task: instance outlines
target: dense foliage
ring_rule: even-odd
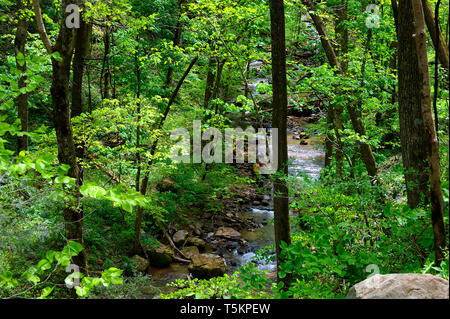
[[[292,277],[290,287],[257,266],[275,261],[275,244],[256,252],[256,259],[232,273],[210,279],[179,279],[159,288],[150,271],[143,276],[133,255],[145,256],[145,246],[171,245],[167,235],[194,226],[205,213],[210,221],[229,212],[230,201],[246,210],[244,193],[270,194],[272,177],[259,174],[259,165],[250,165],[249,175],[243,174],[240,165],[219,163],[177,163],[171,159],[172,131],[177,128],[191,128],[194,120],[202,121],[202,130],[264,125],[270,126],[272,108],[270,0],[149,0],[79,1],[51,0],[39,1],[46,32],[55,51],[48,52],[40,31],[35,0],[0,1],[0,298],[140,298],[148,292],[166,298],[344,298],[351,286],[376,273],[429,273],[448,279],[449,167],[449,70],[438,60],[432,40],[427,41],[428,61],[439,149],[445,246],[441,248],[445,257],[438,266],[429,195],[423,194],[419,204],[412,207],[408,197],[399,111],[398,36],[391,1],[314,0],[314,11],[307,5],[312,1],[285,0],[288,109],[291,117],[312,119],[300,129],[320,141],[316,148],[327,151],[324,168],[317,179],[302,173],[281,177],[288,185],[292,244],[282,243],[278,278]],[[73,147],[73,163],[63,160],[64,147],[55,100],[57,66],[65,64],[67,53],[62,49],[63,29],[73,33],[65,100],[72,113],[66,116]],[[87,33],[64,28],[64,6],[72,3],[80,5],[82,23],[89,26]],[[311,16],[315,15],[322,20],[341,66],[333,65]],[[449,35],[449,1],[440,1],[439,19],[446,47]],[[363,149],[369,148],[377,167],[375,176],[368,168]],[[77,256],[85,258],[85,265],[74,272],[66,269]],[[68,229],[68,224],[80,224],[82,238],[72,238]],[[376,27],[367,21],[375,14],[365,10],[369,4],[377,4]],[[25,26],[24,48],[18,44],[19,32]],[[74,115],[77,98],[82,101],[80,114]],[[83,211],[81,216],[68,219],[70,211]],[[67,289],[77,276],[81,284],[73,289]],[[74,87],[82,81],[78,97]],[[81,66],[82,74],[77,78],[76,68]],[[428,145],[414,145],[419,149],[428,149]],[[26,117],[22,110],[26,98]],[[437,1],[428,1],[434,9]]]

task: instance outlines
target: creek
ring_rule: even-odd
[[[231,274],[241,267],[253,261],[260,270],[268,270],[273,275],[276,267],[276,262],[272,260],[257,258],[257,251],[273,244],[275,238],[274,234],[273,219],[274,215],[272,195],[265,195],[266,206],[260,205],[254,202],[247,211],[241,213],[241,217],[245,219],[250,219],[262,227],[250,230],[241,230],[242,237],[248,243],[244,246],[238,246],[232,249],[218,247],[214,252],[223,256],[227,265],[227,273]],[[308,124],[306,120],[302,118],[294,118],[297,124],[288,129],[288,155],[290,159],[289,171],[289,175],[294,176],[303,173],[315,179],[319,177],[321,169],[324,167],[324,162],[325,156],[320,139],[312,133],[307,139],[303,139],[304,143],[300,143],[300,131],[308,131]],[[187,269],[187,265],[181,264],[173,263],[167,268],[161,269],[150,267],[149,271],[152,275],[152,285],[159,288],[163,294],[173,290],[172,288],[167,288],[166,284],[180,278],[186,279],[189,274]],[[252,63],[251,68],[260,76],[249,80],[249,87],[255,97],[260,100],[266,98],[265,94],[258,93],[257,86],[260,83],[271,83],[270,76],[262,76],[263,62],[256,61]],[[273,259],[273,252],[268,251],[271,253]]]

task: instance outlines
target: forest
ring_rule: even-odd
[[[0,0],[0,299],[292,299],[449,298],[449,0]]]

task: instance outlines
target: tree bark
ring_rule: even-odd
[[[213,93],[214,79],[215,79],[214,68],[215,64],[218,63],[218,59],[215,57],[210,57],[209,60],[208,65],[208,69],[205,87],[204,104],[204,108],[207,109],[212,98]]]
[[[283,0],[272,0],[270,9],[271,21],[272,61],[273,95],[273,104],[272,127],[278,129],[278,151],[277,172],[284,176],[288,176],[287,126],[287,88],[286,65],[285,23],[284,3]],[[288,290],[292,279],[291,274],[287,274],[284,278],[280,278],[280,266],[283,261],[281,247],[282,242],[288,245],[291,245],[289,210],[289,196],[286,181],[279,177],[274,180],[274,220],[277,267],[277,281],[284,283],[283,289]]]
[[[59,52],[61,60],[59,61],[52,57],[52,76],[51,95],[53,110],[53,123],[55,128],[58,147],[58,157],[60,164],[65,164],[69,166],[68,176],[76,180],[76,188],[72,191],[66,190],[71,193],[70,199],[64,204],[63,213],[66,231],[66,239],[80,242],[84,247],[83,238],[83,209],[81,203],[81,195],[79,192],[79,188],[82,184],[81,170],[78,164],[76,154],[70,115],[69,89],[70,75],[70,71],[73,54],[75,33],[73,29],[67,28],[65,22],[68,14],[63,9],[63,17],[56,43],[53,47],[46,34],[39,5],[38,0],[33,0],[33,4],[39,31],[41,38],[49,53]],[[72,258],[72,262],[82,268],[86,268],[86,256],[84,250],[76,256]],[[77,0],[62,0],[62,8],[66,7],[70,4],[77,4]]]
[[[405,172],[405,180],[407,188],[407,193],[408,203],[411,208],[415,208],[420,204],[422,195],[429,199],[428,185],[429,175],[427,164],[427,151],[424,145],[426,145],[426,137],[422,118],[420,89],[421,85],[418,62],[417,51],[413,36],[415,34],[411,1],[400,1],[398,10],[399,14],[398,51],[398,106],[400,130],[400,137],[402,153],[402,159]]]
[[[90,50],[91,37],[92,31],[92,24],[85,22],[82,17],[80,20],[80,28],[76,30],[75,50],[74,55],[73,64],[73,73],[72,96],[72,100],[71,117],[75,117],[81,115],[83,112],[83,103],[82,96],[83,80],[85,65],[85,60]]]
[[[442,33],[440,26],[436,24],[434,16],[433,10],[430,4],[427,0],[421,0],[426,23],[429,33],[438,56],[441,63],[444,68],[449,69],[449,51]]]
[[[322,45],[326,53],[329,63],[337,72],[346,77],[346,74],[342,68],[338,60],[329,38],[321,17],[312,12],[316,12],[316,6],[312,0],[301,0],[307,6],[310,11],[310,15],[313,20],[316,29],[320,36]],[[376,176],[377,172],[375,159],[370,145],[366,143],[359,143],[360,145],[361,156],[366,167],[367,172],[372,179],[377,178]],[[366,134],[364,125],[361,119],[361,113],[352,103],[348,103],[347,109],[350,115],[355,132],[362,136]],[[337,135],[337,144],[339,148],[342,144],[340,141],[339,131],[344,127],[339,121],[338,111],[334,110],[333,113],[335,131]],[[340,157],[336,157],[338,164],[338,175],[341,168],[339,166],[339,161],[343,162]],[[336,154],[340,152],[343,152],[342,148],[341,150],[337,150]]]
[[[446,236],[443,218],[443,204],[439,155],[439,148],[437,136],[433,120],[431,102],[431,86],[428,65],[426,34],[423,9],[420,0],[412,0],[415,29],[415,41],[417,49],[418,63],[418,69],[421,81],[421,88],[420,92],[421,98],[420,104],[421,108],[423,122],[425,129],[430,172],[430,192],[432,221],[434,236],[435,263],[438,267],[444,259],[444,251],[446,244]]]
[[[179,13],[174,35],[173,44],[174,47],[178,47],[181,46],[182,34],[183,24],[181,19],[182,15],[182,5],[185,0],[179,0],[178,3],[178,7]],[[174,71],[174,68],[170,65],[169,65],[166,78],[165,84],[165,88],[169,88],[172,84],[172,80]]]

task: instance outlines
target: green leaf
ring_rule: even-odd
[[[51,55],[51,57],[55,59],[56,61],[61,62],[63,60],[59,52],[55,51],[57,52],[53,52]]]
[[[39,298],[40,299],[44,299],[53,291],[54,287],[47,287],[42,290],[41,295]]]
[[[18,52],[16,56],[16,60],[17,64],[21,67],[24,66],[25,62],[25,57],[23,53],[22,52]]]

